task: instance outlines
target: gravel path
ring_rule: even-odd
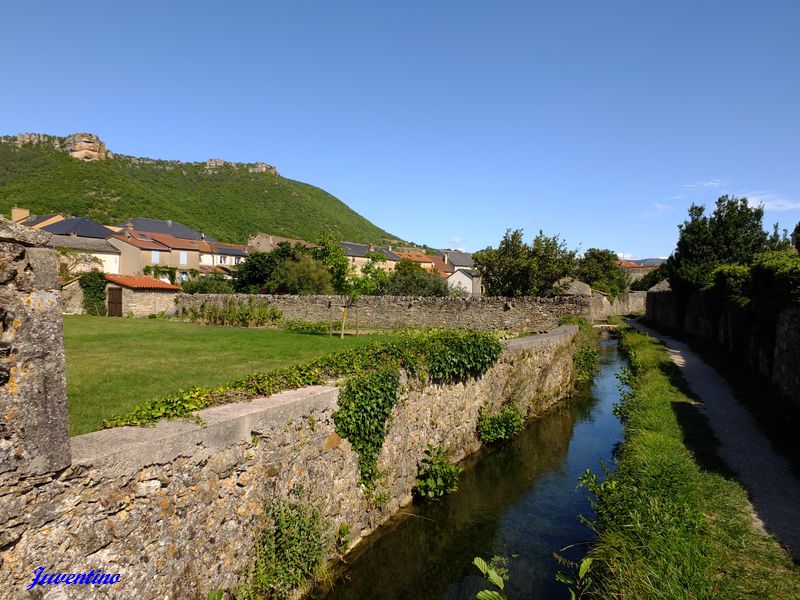
[[[635,321],[629,321],[630,325],[657,338],[665,344],[672,359],[679,367],[694,394],[702,401],[702,410],[720,442],[719,452],[722,459],[748,490],[752,504],[766,531],[775,536],[792,556],[795,562],[800,562],[800,483],[783,457],[776,453],[745,407],[735,399],[724,379],[685,344],[651,329]]]

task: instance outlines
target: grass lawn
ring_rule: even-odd
[[[268,370],[300,363],[318,356],[388,337],[372,335],[349,336],[342,340],[337,337],[301,334],[274,330],[227,328],[152,319],[127,319],[85,316],[64,316],[64,323],[70,435],[77,435],[99,429],[103,419],[130,410],[135,404],[186,387],[219,385],[250,372]]]

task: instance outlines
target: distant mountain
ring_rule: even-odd
[[[658,266],[666,262],[666,258],[647,258],[645,259],[637,259],[631,261],[643,266]]]
[[[396,238],[352,210],[340,200],[320,188],[281,177],[274,167],[261,163],[230,163],[215,158],[200,164],[117,155],[106,149],[104,143],[94,134],[74,134],[65,138],[35,133],[0,137],[0,213],[8,215],[13,206],[28,208],[33,214],[59,213],[76,216],[86,216],[106,224],[116,224],[136,216],[176,220],[221,240],[244,243],[249,234],[261,231],[292,238],[315,240],[325,231],[331,231],[343,239],[355,242],[394,242]]]

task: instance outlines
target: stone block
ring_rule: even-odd
[[[28,248],[25,253],[25,257],[27,261],[28,267],[33,276],[33,289],[42,290],[60,290],[59,267],[59,263],[56,251],[49,248]]]
[[[50,233],[43,231],[34,229],[17,224],[5,218],[0,218],[0,242],[12,242],[28,246],[45,246],[51,237]]]

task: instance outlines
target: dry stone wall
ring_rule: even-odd
[[[370,327],[416,327],[420,326],[453,327],[478,330],[504,330],[538,332],[549,331],[556,327],[562,317],[573,315],[591,316],[589,296],[575,296],[545,298],[504,298],[494,297],[472,298],[447,298],[380,296],[361,297],[356,306],[348,310],[348,322],[351,326]],[[278,308],[286,320],[319,321],[335,321],[341,319],[344,297],[338,296],[243,295],[179,294],[176,300],[177,310],[181,312],[193,307],[198,308],[202,305],[220,305],[230,302],[266,302]]]

